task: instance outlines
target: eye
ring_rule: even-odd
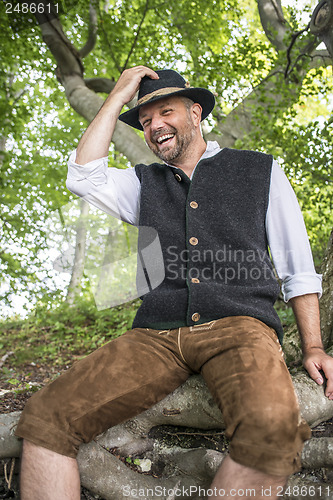
[[[148,126],[150,124],[151,120],[152,119],[147,119],[143,121],[142,126],[144,128]]]
[[[163,110],[162,114],[165,115],[171,113],[173,110],[171,108],[167,108]]]

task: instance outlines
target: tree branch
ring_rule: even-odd
[[[78,51],[68,39],[64,33],[60,22],[57,16],[46,8],[44,14],[35,13],[35,17],[40,25],[43,40],[49,48],[55,59],[58,65],[57,72],[57,76],[61,82],[62,77],[71,74],[83,75],[84,69]],[[49,0],[42,0],[45,3]],[[47,3],[52,6],[51,2]]]
[[[324,437],[320,438],[313,438],[306,442],[302,454],[302,466],[306,468],[312,469],[327,468],[327,467],[331,468],[333,465],[333,438]]]
[[[116,58],[111,45],[108,38],[106,30],[104,28],[104,23],[103,21],[101,11],[99,6],[99,16],[102,21],[101,26],[101,31],[103,34],[105,38],[105,41],[109,49],[109,53],[113,61],[115,66],[119,73],[120,75],[121,71],[121,68]]]
[[[332,60],[328,51],[326,50],[317,50],[310,56],[311,60],[310,65],[310,69],[316,68],[324,66],[325,67],[332,65]]]
[[[81,199],[80,202],[80,215],[77,221],[76,228],[76,238],[74,260],[71,272],[71,279],[67,291],[66,302],[72,306],[74,305],[76,295],[81,291],[81,281],[83,277],[86,253],[87,219],[90,207],[88,203]]]
[[[142,18],[137,31],[136,35],[134,39],[130,50],[125,63],[122,69],[122,73],[125,70],[129,61],[130,57],[132,54],[138,39],[143,23],[147,13],[149,4],[149,0],[146,0],[146,2]]]
[[[82,58],[86,57],[93,49],[96,43],[97,37],[97,13],[92,3],[93,2],[90,2],[89,7],[89,26],[88,39],[86,43],[79,51],[79,56]]]
[[[84,82],[89,89],[92,90],[97,93],[105,93],[109,94],[112,91],[116,84],[116,82],[110,79],[106,78],[91,78],[89,79],[84,79]],[[132,108],[136,105],[137,101],[137,95],[129,102],[128,102],[126,106],[131,109]]]
[[[278,43],[279,50],[288,51],[287,39],[289,34],[289,57],[287,70],[284,66],[284,62],[280,60],[278,64],[260,84],[252,90],[246,98],[225,117],[217,118],[217,132],[212,132],[206,135],[206,140],[215,140],[223,147],[234,147],[235,142],[250,134],[255,126],[254,114],[259,111],[271,114],[283,106],[289,106],[296,102],[305,76],[310,68],[319,66],[320,58],[323,64],[327,66],[328,60],[326,52],[315,52],[316,47],[320,44],[320,39],[309,33],[301,38],[298,33],[291,39],[291,33],[282,16],[281,4],[279,0],[257,0],[261,21],[267,35],[277,47]],[[271,36],[271,31],[274,27],[274,37]],[[308,60],[303,64],[305,56]],[[291,54],[295,54],[292,61]]]
[[[322,336],[325,347],[332,345],[333,337],[333,303],[332,299],[333,293],[333,230],[332,230],[326,250],[321,269],[322,274],[323,294],[320,300],[321,326]]]
[[[314,11],[310,23],[310,28],[311,32],[324,42],[331,57],[333,60],[333,0],[322,0],[317,6]]]
[[[84,82],[89,89],[99,93],[105,93],[109,94],[113,89],[115,86],[116,82],[108,78],[86,78],[88,79],[84,79]]]
[[[287,66],[285,70],[285,77],[286,79],[289,73],[289,69],[291,65],[291,52],[294,45],[298,37],[310,28],[308,23],[307,27],[301,30],[296,33],[293,33],[291,37],[291,41],[290,44],[287,49]]]
[[[298,96],[301,89],[303,80],[309,69],[320,66],[320,62],[325,66],[332,64],[332,60],[327,57],[327,51],[315,51],[315,48],[322,42],[311,33],[309,33],[304,37],[295,36],[293,40],[290,44],[289,62],[287,68],[287,77],[286,70],[281,61],[259,85],[252,90],[246,98],[225,117],[218,119],[217,129],[218,133],[212,132],[206,136],[206,140],[215,140],[219,143],[221,147],[233,147],[236,141],[250,134],[255,125],[253,122],[254,113],[261,109],[263,113],[267,112],[271,114],[276,110],[284,106],[290,106],[297,101]],[[291,48],[296,55],[292,63],[291,59]],[[288,90],[287,95],[283,92],[282,89]],[[307,58],[307,63],[303,64],[304,58]]]
[[[57,70],[57,75],[65,89],[66,96],[73,109],[90,122],[92,121],[103,104],[104,100],[94,92],[87,87],[83,79],[83,69],[78,52],[66,37],[63,31],[59,20],[53,17],[49,19],[43,19],[43,23],[40,25],[43,39],[53,55],[58,65]],[[126,156],[129,161],[133,164],[140,162],[149,163],[156,161],[156,157],[150,151],[140,136],[131,128],[127,125],[118,121],[112,140],[117,150]]]
[[[207,489],[226,452],[225,446],[221,446],[221,451],[199,448],[185,449],[172,445],[168,445],[150,436],[149,432],[152,428],[163,424],[208,429],[224,429],[221,413],[211,396],[204,381],[200,375],[191,377],[170,395],[142,414],[122,424],[113,427],[90,443],[80,446],[78,460],[82,484],[93,492],[109,500],[119,498],[124,495],[124,486],[134,489],[144,488],[147,493],[144,497],[148,500],[154,500],[153,492],[156,485],[162,486],[171,491],[175,487],[187,488],[197,486]],[[324,388],[318,385],[303,372],[292,377],[303,418],[312,426],[330,419],[333,414],[333,402],[324,397]],[[0,458],[19,457],[21,442],[13,435],[20,412],[0,416]],[[302,456],[303,465],[312,467],[315,463],[320,467],[332,464],[332,440],[315,438],[305,446]],[[127,467],[119,458],[138,455],[142,456],[142,452],[144,457],[149,459],[153,465],[163,467],[163,471],[157,479],[153,474],[146,475]],[[177,498],[188,498],[188,494]],[[190,498],[200,498],[194,494]],[[168,500],[176,497],[168,496]],[[312,455],[318,455],[318,459]]]
[[[277,50],[281,51],[286,49],[285,41],[284,40],[289,30],[288,25],[284,17],[282,9],[280,0],[257,0],[258,8],[262,26],[264,30],[267,37]]]
[[[62,31],[62,28],[58,20],[53,20],[49,22],[41,25],[42,35],[43,40],[49,48],[57,63],[57,77],[62,84],[62,79],[67,75],[76,74],[82,76],[84,69],[79,57],[78,51],[67,39]]]

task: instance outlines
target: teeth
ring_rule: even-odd
[[[164,141],[173,137],[175,135],[173,134],[165,134],[167,135],[160,136],[157,140],[158,143],[160,144]]]

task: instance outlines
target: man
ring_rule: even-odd
[[[207,89],[189,89],[180,75],[170,70],[156,72],[141,65],[124,72],[98,114],[83,136],[69,164],[68,188],[92,203],[130,223],[155,229],[159,235],[165,266],[165,280],[144,296],[131,330],[76,364],[71,369],[31,398],[22,416],[16,432],[24,438],[21,487],[23,500],[79,499],[79,477],[75,457],[80,443],[87,442],[106,429],[139,413],[170,393],[193,373],[201,373],[223,414],[230,443],[230,455],[225,459],[212,484],[213,488],[236,492],[255,488],[257,498],[277,498],[290,474],[299,469],[302,444],[311,435],[308,426],[300,417],[298,405],[289,374],[284,363],[279,342],[282,337],[282,329],[273,307],[278,291],[267,249],[268,242],[278,274],[282,280],[285,299],[291,301],[302,340],[305,367],[317,384],[323,384],[321,369],[327,378],[326,396],[333,400],[333,360],[324,353],[320,333],[318,299],[321,290],[320,279],[315,272],[302,218],[293,193],[282,172],[270,156],[250,151],[221,150],[216,143],[206,144],[201,134],[200,122],[214,107],[214,97]],[[148,146],[164,162],[122,171],[107,168],[106,159],[116,123],[123,106],[133,99],[139,88],[139,99],[135,108],[122,114],[119,119],[142,131]],[[149,372],[142,373],[141,365],[149,366]],[[271,486],[271,497],[263,496]]]

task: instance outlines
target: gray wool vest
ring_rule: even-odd
[[[282,325],[273,306],[279,293],[279,287],[268,252],[265,222],[268,203],[272,161],[272,157],[259,152],[234,150],[225,148],[213,157],[201,160],[197,166],[191,181],[182,170],[156,163],[149,165],[136,165],[136,172],[141,184],[139,231],[139,247],[144,248],[147,244],[140,228],[153,228],[158,233],[163,255],[165,276],[161,284],[142,296],[142,303],[133,322],[133,327],[143,327],[157,329],[169,329],[203,323],[224,317],[241,315],[257,318],[276,330],[281,342],[283,335]]]

